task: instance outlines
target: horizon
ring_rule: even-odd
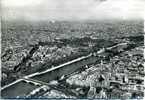
[[[36,0],[2,0],[1,5],[2,3],[2,19],[5,20],[10,20],[15,21],[19,20],[24,21],[47,21],[51,20],[60,21],[68,21],[95,20],[129,20],[144,19],[144,14],[145,10],[144,5],[145,7],[145,1],[143,0],[78,0],[58,0]]]

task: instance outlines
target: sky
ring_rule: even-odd
[[[1,0],[2,10],[2,18],[8,20],[18,20],[16,19],[23,20],[68,20],[80,20],[103,19],[137,19],[144,18],[145,12],[145,0]]]

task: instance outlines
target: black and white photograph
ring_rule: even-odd
[[[0,10],[1,20],[0,25],[1,33],[0,31],[1,45],[0,43],[1,51],[1,65],[0,67],[1,71],[0,76],[1,84],[0,89],[1,95],[0,100],[24,100],[28,99],[39,100],[71,99],[88,100],[117,100],[143,100],[145,95],[145,87],[144,81],[145,74],[144,65],[144,46],[145,4],[145,0],[0,0]]]

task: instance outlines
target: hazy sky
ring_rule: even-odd
[[[106,19],[110,18],[127,19],[139,18],[143,18],[145,13],[145,0],[1,0],[2,8],[3,13],[2,14],[4,19],[17,19],[36,20],[45,20],[49,19],[60,20],[70,20],[89,19]]]

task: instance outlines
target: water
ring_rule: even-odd
[[[47,82],[51,81],[55,79],[59,79],[61,76],[70,74],[78,70],[88,64],[90,64],[94,63],[98,60],[97,57],[92,56],[90,57],[89,57],[80,61],[67,65],[66,65],[63,67],[61,67],[55,70],[45,73],[41,74],[42,75],[37,75],[33,77],[30,77],[33,79],[45,82]]]
[[[80,69],[85,65],[95,63],[97,61],[97,57],[92,56],[90,57],[89,57],[85,59],[79,61],[68,65],[62,67],[46,73],[44,73],[40,75],[36,75],[30,78],[32,79],[48,83],[49,82],[51,81],[59,78],[63,75],[67,75],[79,70]],[[23,97],[25,97],[27,95],[33,90],[39,87],[40,86],[37,86],[31,83],[32,84],[28,83],[24,82],[25,81],[21,81],[17,83],[2,90],[1,93],[3,98],[14,98],[18,96]]]
[[[1,94],[2,98],[16,98],[17,96],[21,97],[25,97],[27,95],[33,90],[39,87],[40,86],[37,86],[31,83],[26,83],[26,82],[22,80],[23,81],[20,81],[17,83],[9,87],[4,89],[4,90],[1,91]]]

